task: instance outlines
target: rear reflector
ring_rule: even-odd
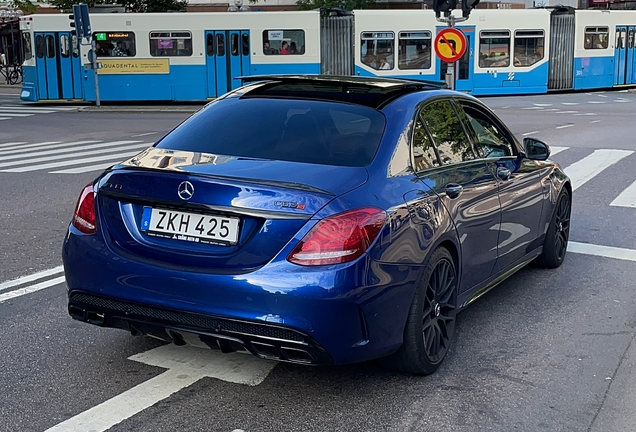
[[[72,222],[73,226],[83,233],[88,234],[92,234],[96,232],[96,218],[94,194],[93,186],[90,184],[84,188],[78,200],[74,215]]]
[[[386,212],[376,208],[362,208],[332,216],[324,219],[317,223],[304,237],[288,257],[288,261],[299,265],[310,266],[345,263],[353,261],[365,253],[380,232],[386,219]]]

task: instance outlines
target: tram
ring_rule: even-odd
[[[93,14],[91,20],[98,61],[101,65],[98,74],[101,101],[203,101],[213,99],[241,85],[238,76],[271,74],[327,74],[396,77],[443,82],[447,64],[436,58],[432,44],[437,32],[444,28],[431,10],[357,10],[350,13],[323,17],[318,10],[281,12],[122,14]],[[458,62],[456,89],[476,95],[539,94],[555,91],[603,89],[636,85],[636,11],[618,10],[576,10],[569,8],[548,9],[473,10],[469,19],[458,26],[467,37],[468,50]],[[24,80],[21,98],[26,101],[95,101],[93,71],[83,66],[89,63],[89,46],[78,45],[71,32],[67,15],[32,15],[21,18],[20,25],[25,45]]]

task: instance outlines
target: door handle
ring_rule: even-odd
[[[498,177],[504,180],[508,180],[509,179],[511,175],[511,171],[509,169],[501,167],[500,166],[497,170],[497,173]]]
[[[461,193],[463,191],[463,187],[461,185],[453,184],[448,184],[445,189],[447,196],[452,199],[458,197]]]

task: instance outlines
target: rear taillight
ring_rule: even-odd
[[[357,259],[368,249],[380,232],[386,219],[386,213],[380,209],[372,208],[363,208],[338,214],[324,219],[317,223],[304,237],[288,257],[288,261],[299,265],[310,266],[345,263]]]
[[[84,188],[78,200],[74,215],[72,222],[73,226],[83,233],[88,234],[92,234],[96,232],[96,216],[94,194],[93,186],[90,184]]]

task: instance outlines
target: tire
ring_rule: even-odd
[[[421,375],[428,375],[434,373],[442,363],[449,349],[455,327],[455,319],[457,311],[457,272],[455,263],[449,251],[443,247],[438,247],[430,257],[424,272],[418,284],[405,327],[403,344],[395,354],[382,360],[383,365],[406,372]]]
[[[570,228],[571,200],[569,192],[564,187],[559,195],[552,218],[545,237],[542,254],[537,259],[537,263],[540,267],[549,268],[557,268],[563,263],[567,250]]]

